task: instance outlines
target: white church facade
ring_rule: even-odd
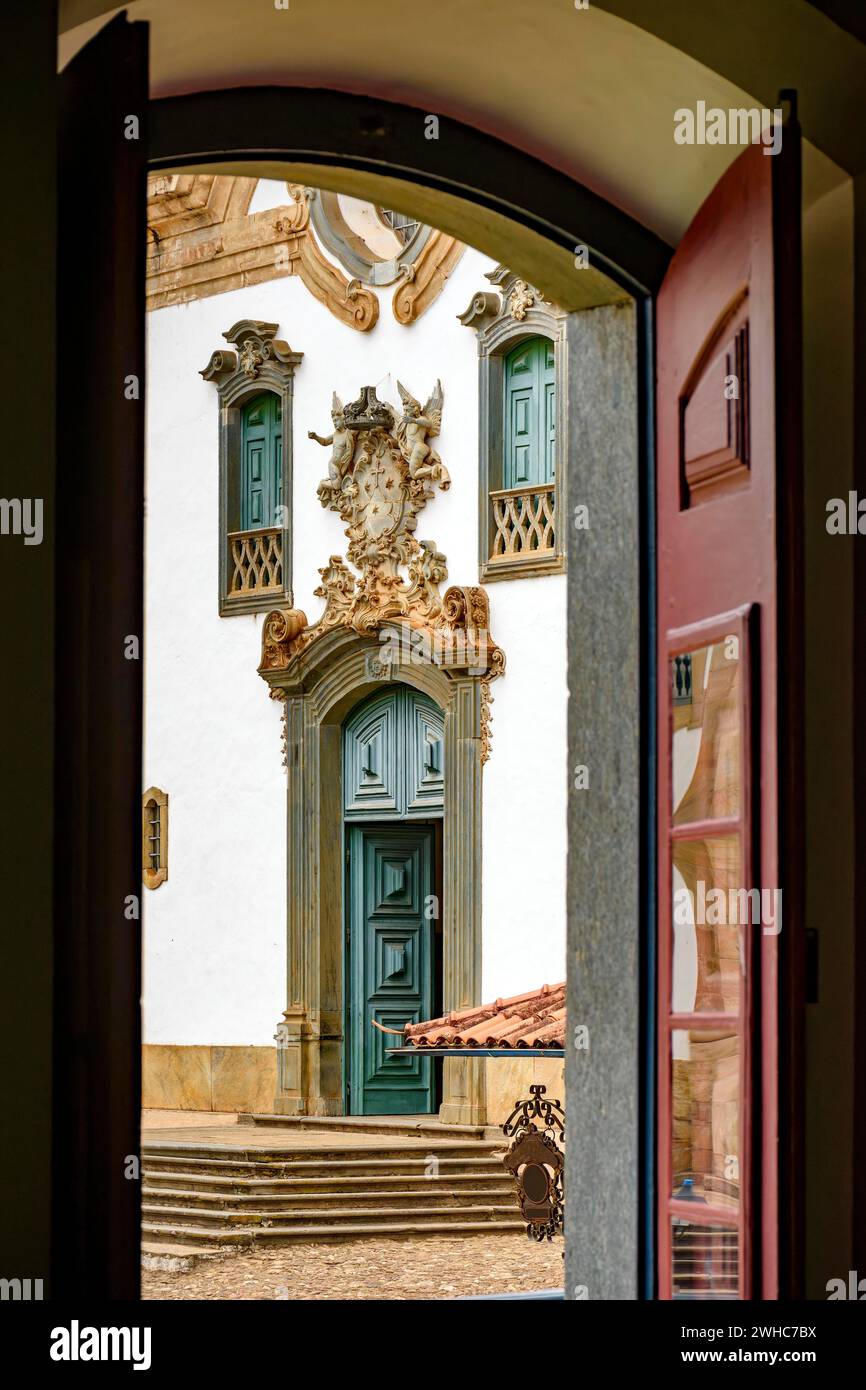
[[[144,827],[144,1106],[155,1108],[321,1115],[438,1113],[449,1122],[497,1121],[532,1080],[559,1080],[558,1062],[392,1057],[382,1030],[561,981],[565,977],[566,703],[565,451],[569,449],[569,366],[589,315],[561,312],[518,276],[441,232],[349,198],[268,180],[166,176],[149,184]]]

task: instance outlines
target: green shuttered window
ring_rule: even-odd
[[[241,530],[273,527],[278,524],[278,509],[281,504],[282,490],[282,410],[280,397],[272,392],[267,392],[247,402],[242,411]]]
[[[555,475],[555,363],[553,342],[546,338],[537,337],[522,342],[507,355],[504,366],[504,437],[503,486],[507,489],[552,483]]]

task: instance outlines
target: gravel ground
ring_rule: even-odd
[[[236,1257],[205,1262],[185,1273],[142,1271],[142,1298],[148,1300],[392,1300],[445,1299],[466,1295],[562,1288],[563,1282],[562,1239],[539,1243],[521,1234],[459,1237],[428,1237],[412,1240],[389,1239],[295,1245],[274,1250],[258,1250]]]

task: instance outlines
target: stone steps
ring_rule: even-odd
[[[428,1183],[427,1189],[339,1192],[325,1190],[318,1193],[260,1194],[247,1195],[202,1193],[173,1189],[153,1189],[146,1186],[142,1192],[142,1210],[154,1216],[163,1210],[196,1209],[205,1217],[235,1217],[239,1220],[248,1220],[247,1212],[258,1221],[264,1216],[276,1221],[282,1212],[341,1212],[348,1208],[389,1209],[417,1204],[419,1209],[434,1205],[461,1208],[492,1202],[513,1206],[514,1184],[503,1181],[466,1190],[443,1186],[436,1182]]]
[[[269,1177],[236,1176],[143,1168],[143,1176],[147,1188],[154,1193],[165,1190],[233,1197],[244,1196],[254,1200],[270,1200],[294,1193],[314,1195],[321,1192],[350,1193],[361,1190],[406,1192],[429,1189],[432,1180],[426,1172],[349,1175]],[[487,1184],[512,1183],[500,1162],[480,1165],[468,1173],[440,1169],[439,1181],[447,1180],[449,1187],[458,1188]]]
[[[416,1203],[393,1207],[354,1207],[347,1209],[282,1210],[265,1214],[254,1210],[245,1211],[234,1209],[221,1210],[181,1207],[141,1207],[145,1229],[162,1223],[177,1228],[191,1226],[209,1230],[211,1238],[224,1233],[247,1233],[268,1236],[272,1230],[289,1230],[298,1225],[316,1224],[325,1227],[341,1226],[347,1222],[362,1223],[373,1220],[378,1225],[401,1224],[419,1217],[434,1217],[441,1223],[470,1219],[480,1221],[507,1219],[516,1208],[513,1203],[477,1204],[470,1207],[433,1204],[420,1208]]]
[[[261,1244],[358,1238],[523,1230],[514,1183],[501,1164],[502,1141],[445,1139],[357,1144],[347,1143],[345,1130],[339,1147],[322,1134],[321,1143],[289,1146],[146,1140],[142,1145],[143,1257],[150,1268],[184,1269],[201,1258],[216,1258]]]
[[[440,1171],[471,1173],[486,1165],[496,1165],[502,1152],[501,1146],[480,1145],[457,1150],[433,1146],[420,1148],[416,1157],[405,1149],[378,1149],[298,1150],[260,1151],[185,1145],[154,1147],[146,1143],[142,1148],[142,1170],[146,1172],[164,1171],[251,1177],[262,1176],[266,1173],[282,1178],[327,1172],[334,1175],[423,1174],[430,1166],[431,1157],[435,1158]]]
[[[145,1221],[142,1226],[142,1252],[148,1255],[157,1241],[163,1245],[181,1245],[183,1249],[193,1248],[200,1243],[208,1248],[207,1254],[220,1253],[223,1247],[247,1248],[260,1244],[286,1244],[296,1242],[340,1241],[364,1238],[404,1238],[422,1235],[455,1235],[486,1233],[522,1233],[526,1228],[518,1213],[517,1219],[474,1219],[458,1221],[443,1221],[431,1212],[424,1217],[413,1216],[408,1221],[382,1224],[377,1218],[374,1222],[347,1221],[332,1225],[311,1224],[292,1227],[253,1227],[243,1230],[215,1231],[211,1228],[182,1225],[164,1226]]]
[[[491,1139],[501,1132],[495,1127],[483,1125],[454,1124],[444,1125],[433,1116],[353,1116],[345,1117],[323,1116],[290,1116],[267,1114],[240,1113],[237,1118],[238,1126],[262,1127],[287,1131],[357,1133],[411,1137],[427,1137],[438,1140],[453,1138]]]

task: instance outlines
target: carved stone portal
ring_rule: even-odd
[[[348,406],[333,396],[331,434],[310,436],[330,451],[328,473],[317,488],[321,504],[342,518],[348,543],[346,556],[334,555],[320,571],[324,614],[311,626],[303,612],[293,608],[271,612],[264,622],[260,671],[273,697],[284,702],[283,743],[288,795],[287,1006],[278,1030],[277,1114],[343,1114],[343,887],[345,870],[341,850],[341,730],[349,711],[382,681],[400,681],[426,693],[444,713],[444,806],[442,886],[442,991],[445,1010],[478,1004],[481,988],[481,875],[482,769],[489,752],[490,682],[504,672],[505,656],[490,636],[488,597],[480,586],[439,589],[448,576],[445,558],[432,543],[415,539],[418,516],[435,493],[450,486],[447,470],[432,444],[442,423],[443,394],[439,382],[424,407],[401,385],[401,410],[379,400],[371,386]],[[484,1068],[457,1057],[444,1062],[441,1119],[451,1124],[486,1121]]]

